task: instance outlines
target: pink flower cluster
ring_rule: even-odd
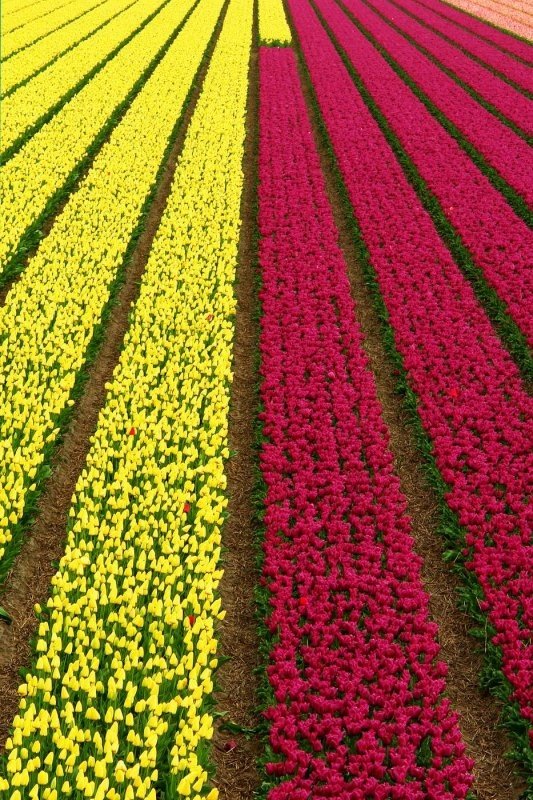
[[[533,506],[530,502],[533,471],[532,435],[533,402],[524,389],[516,367],[495,334],[473,291],[443,244],[433,224],[404,175],[392,151],[364,103],[328,37],[306,0],[288,0],[318,101],[378,282],[411,387],[418,397],[420,418],[433,444],[435,461],[449,487],[448,502],[466,531],[468,566],[476,574],[485,596],[483,607],[496,631],[494,642],[501,647],[504,673],[514,688],[514,695],[525,718],[533,721]]]
[[[437,659],[436,626],[428,619],[428,600],[420,580],[420,559],[414,552],[404,499],[394,472],[387,434],[355,319],[350,289],[292,50],[261,48],[260,53],[259,253],[262,272],[261,366],[264,434],[267,440],[261,452],[261,469],[266,484],[263,583],[269,590],[271,613],[266,622],[274,639],[267,671],[276,703],[265,712],[270,724],[270,743],[278,758],[266,766],[275,783],[268,800],[352,800],[358,797],[449,800],[465,797],[471,784],[471,761],[466,757],[455,714],[444,697],[446,667]]]
[[[533,300],[533,232],[513,211],[505,200],[451,136],[429,112],[424,105],[394,71],[333,0],[314,0],[321,14],[421,175],[441,204],[444,213],[457,231],[464,245],[470,250],[474,261],[508,306],[508,311],[533,346],[533,316],[531,312]]]
[[[394,0],[394,2],[403,7],[433,29],[439,32],[458,45],[481,60],[492,69],[497,71],[526,91],[533,91],[533,72],[529,67],[493,46],[494,45],[473,36],[456,24],[425,7],[415,0]],[[487,98],[492,102],[491,97]]]
[[[531,112],[531,102],[522,94],[486,68],[475,62],[454,45],[448,42],[401,10],[397,5],[387,0],[372,0],[371,6],[391,20],[400,30],[412,38],[432,56],[478,94],[481,98],[490,103],[502,114],[527,134],[533,133],[533,116]]]
[[[484,157],[487,162],[533,207],[533,152],[526,142],[478,103],[471,96],[389,25],[361,0],[345,0],[340,4],[347,8],[398,64],[412,79],[429,99],[459,130]]]
[[[457,25],[478,37],[493,44],[508,53],[512,54],[526,63],[533,64],[533,47],[525,41],[520,40],[497,28],[471,16],[452,6],[439,0],[419,0],[420,4],[432,9],[444,18],[451,20]]]

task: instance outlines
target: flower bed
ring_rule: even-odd
[[[58,8],[26,25],[22,24],[11,30],[3,32],[2,47],[2,60],[8,59],[11,55],[53,33],[72,22],[82,18],[102,4],[102,0],[76,0],[76,2]]]
[[[465,246],[470,250],[474,262],[507,305],[510,314],[533,347],[533,319],[531,313],[531,299],[533,295],[533,277],[531,266],[533,247],[533,234],[450,135],[429,112],[422,103],[332,0],[315,0],[316,5],[340,45],[428,187],[440,203],[443,214],[449,219]]]
[[[422,48],[428,55],[466,86],[471,88],[481,100],[487,103],[507,120],[513,123],[525,134],[533,135],[533,116],[531,112],[531,101],[485,67],[475,62],[460,50],[406,13],[397,5],[387,0],[373,0],[369,5],[392,22],[397,29],[417,46]]]
[[[485,63],[490,68],[498,72],[528,92],[533,92],[533,78],[531,69],[524,64],[485,41],[473,35],[451,21],[427,8],[414,0],[394,0],[399,4],[430,27],[455,43],[466,52],[471,54]]]
[[[34,660],[20,689],[20,707],[7,748],[8,757],[0,790],[11,790],[10,800],[36,797],[111,800],[164,797],[216,800],[219,790],[209,786],[210,761],[207,746],[213,732],[212,703],[213,673],[217,666],[216,624],[224,616],[216,590],[220,579],[221,528],[226,508],[224,462],[228,456],[227,435],[235,304],[233,291],[239,238],[248,73],[253,12],[248,0],[232,0],[191,122],[165,211],[154,242],[118,366],[111,381],[84,470],[77,483],[68,522],[67,546],[41,619]],[[220,7],[208,2],[199,8],[198,25],[189,32],[194,48],[210,36]]]
[[[117,17],[78,47],[68,51],[49,66],[2,101],[2,161],[6,159],[6,153],[10,154],[13,148],[17,148],[33,135],[48,114],[75,94],[112,58],[128,43],[129,39],[147,24],[160,11],[168,4],[168,0],[142,0]],[[167,21],[167,39],[169,34]]]
[[[291,41],[291,33],[286,18],[282,0],[259,0],[258,5],[258,16],[259,38],[260,44],[267,45],[289,45]]]
[[[48,461],[68,406],[74,402],[71,396],[112,290],[144,211],[193,82],[209,43],[223,2],[200,3],[99,154],[78,190],[72,195],[20,279],[7,295],[5,306],[0,308],[0,372],[5,377],[0,389],[3,428],[0,443],[0,583],[5,576],[23,534],[25,510],[40,489]]]
[[[123,13],[133,4],[131,0],[109,0],[81,18],[47,36],[33,45],[15,54],[2,64],[2,95],[9,93],[36,73],[49,66],[51,62],[61,57],[68,51],[109,23],[116,16]]]
[[[472,290],[447,251],[345,69],[315,14],[303,0],[288,1],[323,117],[363,240],[367,264],[377,281],[410,386],[418,400],[419,415],[430,442],[427,447],[446,483],[446,503],[456,514],[465,536],[464,556],[469,577],[475,576],[479,583],[466,589],[475,609],[486,611],[490,641],[501,649],[503,676],[499,684],[506,701],[521,708],[522,720],[512,712],[511,732],[518,738],[521,758],[531,766],[533,755],[526,734],[533,719],[533,684],[530,673],[533,662],[531,507],[527,505],[528,479],[532,472],[531,436],[532,404],[517,371],[476,300]],[[493,681],[499,678],[493,663]],[[455,548],[463,547],[459,538]]]
[[[452,20],[455,24],[481,38],[492,43],[501,49],[512,54],[526,63],[533,64],[533,53],[532,46],[527,42],[519,39],[500,29],[454,7],[449,3],[438,0],[421,0],[421,4],[430,8],[446,19]]]
[[[498,2],[494,3],[488,0],[458,0],[453,0],[453,5],[494,27],[498,27],[503,33],[507,33],[511,36],[515,35],[531,42],[533,29],[531,23],[531,18],[521,13],[517,6],[523,0],[515,0],[512,6],[508,4],[502,5]]]
[[[31,22],[37,21],[69,3],[71,0],[38,0],[35,2],[29,2],[22,0],[21,6],[17,7],[12,3],[4,3],[2,7],[2,25],[4,33],[10,32]]]
[[[261,385],[263,436],[260,463],[266,487],[263,580],[271,609],[266,624],[272,639],[267,673],[273,697],[267,712],[271,757],[266,767],[273,783],[268,800],[319,798],[346,800],[357,796],[455,799],[465,797],[472,778],[454,712],[444,697],[446,667],[439,660],[435,625],[428,619],[428,600],[420,581],[420,560],[414,552],[405,504],[387,445],[388,438],[355,318],[348,282],[292,51],[260,50],[259,256],[262,274]]]
[[[422,92],[457,128],[461,133],[479,152],[484,158],[529,205],[533,207],[533,153],[528,144],[478,103],[454,81],[446,75],[425,56],[362,2],[347,0],[342,3],[354,16]]]

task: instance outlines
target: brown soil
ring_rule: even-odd
[[[374,376],[384,419],[390,431],[390,446],[394,456],[395,468],[408,504],[416,550],[423,559],[422,577],[425,588],[429,595],[431,616],[438,625],[441,656],[449,666],[447,694],[460,716],[460,726],[469,756],[475,760],[475,782],[473,788],[478,800],[517,800],[525,788],[513,765],[504,755],[512,748],[508,737],[498,726],[500,707],[496,699],[479,688],[479,678],[483,663],[481,655],[475,651],[477,646],[468,631],[473,621],[456,607],[460,581],[443,560],[443,543],[437,532],[439,523],[439,500],[427,481],[412,429],[408,421],[400,398],[396,392],[392,365],[384,347],[380,320],[374,308],[373,300],[356,253],[350,223],[335,176],[331,154],[318,127],[309,82],[292,24],[294,46],[298,53],[300,74],[312,120],[330,200],[339,232],[339,240],[345,256],[357,318],[364,335],[364,345]]]
[[[0,602],[12,618],[12,625],[0,624],[0,750],[4,747],[11,723],[18,707],[19,669],[30,664],[32,657],[31,641],[39,625],[33,610],[35,602],[45,603],[48,596],[51,578],[56,571],[55,563],[61,558],[64,548],[68,512],[76,483],[85,463],[90,446],[90,438],[96,429],[99,413],[105,401],[105,383],[110,381],[121,352],[123,340],[128,327],[130,309],[138,297],[140,284],[154,237],[164,210],[188,125],[201,90],[207,67],[227,9],[226,3],[198,75],[187,107],[158,183],[144,226],[134,251],[125,269],[124,282],[117,296],[102,344],[89,370],[83,395],[76,404],[74,414],[62,441],[52,460],[52,473],[39,500],[35,522],[28,532],[20,552],[6,581]]]
[[[236,453],[227,464],[229,516],[223,531],[223,557],[224,575],[220,585],[221,603],[227,614],[220,631],[220,652],[227,659],[217,674],[217,712],[224,712],[215,734],[213,756],[216,767],[214,783],[219,788],[221,800],[251,800],[259,784],[257,761],[260,754],[260,743],[257,736],[223,730],[224,721],[229,721],[250,730],[258,725],[256,671],[259,665],[259,654],[255,613],[254,590],[258,577],[255,561],[254,529],[252,496],[254,481],[254,451],[253,447],[256,394],[255,356],[258,344],[258,327],[255,321],[256,297],[255,285],[256,251],[255,231],[256,223],[256,185],[258,106],[257,5],[254,16],[254,38],[250,65],[246,140],[243,166],[245,178],[242,202],[242,219],[236,287],[237,307],[233,360],[234,374],[231,395],[229,430],[230,448]]]

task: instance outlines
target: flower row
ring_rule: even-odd
[[[418,399],[419,416],[431,442],[437,466],[448,487],[447,501],[466,533],[466,565],[475,575],[485,596],[481,605],[496,633],[492,642],[501,647],[503,670],[525,719],[533,722],[533,684],[530,677],[533,660],[533,591],[531,530],[533,510],[527,502],[533,457],[531,452],[532,404],[515,367],[476,300],[473,291],[444,246],[432,222],[403,173],[390,148],[355,87],[322,26],[306,0],[288,0],[324,120],[383,299],[410,385]]]
[[[418,0],[422,5],[430,8],[442,17],[453,21],[456,25],[480,38],[493,44],[502,50],[513,55],[527,63],[533,63],[532,46],[527,42],[514,37],[508,33],[482,21],[482,20],[465,13],[458,8],[438,0]]]
[[[530,266],[533,249],[533,232],[514,212],[502,196],[416,96],[347,17],[333,0],[315,0],[317,7],[369,92],[432,193],[437,197],[443,211],[472,255],[474,262],[507,305],[509,313],[533,346],[533,319],[531,313],[531,299],[533,295],[533,274]]]
[[[526,134],[533,134],[533,118],[530,101],[521,93],[485,67],[471,59],[458,48],[441,37],[406,13],[397,5],[389,0],[372,0],[372,7],[393,21],[394,26],[413,41],[440,64],[466,85],[475,91],[478,97],[487,102],[502,115]]]
[[[417,86],[425,96],[460,132],[515,191],[523,197],[529,205],[533,205],[533,152],[526,142],[478,103],[463,89],[380,17],[372,8],[356,0],[342,0],[342,5],[350,11],[357,20]]]
[[[497,71],[525,90],[531,92],[533,88],[533,81],[531,69],[508,54],[503,52],[487,42],[474,36],[449,20],[443,17],[413,0],[394,0],[401,6],[413,14],[420,20],[467,52],[484,62],[491,69]]]
[[[358,797],[455,800],[466,797],[472,776],[454,711],[444,697],[446,667],[438,659],[437,629],[428,616],[428,600],[420,579],[421,559],[415,554],[405,504],[388,446],[388,437],[354,313],[346,271],[292,51],[260,49],[259,258],[261,269],[261,393],[264,442],[259,459],[266,488],[263,577],[271,610],[265,622],[273,639],[267,671],[274,701],[266,712],[273,758],[266,768],[273,781],[268,800],[343,799]]]
[[[259,38],[260,43],[264,45],[288,45],[291,41],[291,33],[287,21],[283,5],[283,0],[259,0],[258,5],[258,16]]]
[[[33,492],[38,489],[39,477],[53,445],[78,374],[83,367],[90,344],[133,235],[138,226],[143,207],[154,184],[174,130],[218,18],[224,0],[206,0],[198,6],[97,157],[85,180],[71,197],[19,281],[13,286],[0,313],[0,415],[2,419],[2,437],[0,441],[0,576],[6,571],[2,560],[9,560],[22,533],[20,521]],[[179,15],[180,0],[168,12]]]
[[[24,248],[24,234],[40,216],[47,211],[71,174],[93,145],[103,127],[107,124],[115,111],[140,84],[152,61],[171,39],[172,35],[193,4],[194,0],[170,0],[163,10],[150,22],[45,125],[0,170],[2,179],[4,224],[0,237],[0,276],[20,247]],[[143,15],[147,16],[161,0],[140,0],[144,8]]]
[[[108,0],[80,18],[63,27],[31,46],[15,54],[2,64],[2,94],[10,92],[21,83],[25,81],[35,73],[49,65],[53,61],[65,54],[65,52],[78,45],[81,40],[93,34],[117,15],[132,4],[132,0]]]
[[[513,3],[506,3],[502,5],[499,1],[485,0],[454,0],[454,5],[484,21],[493,27],[498,26],[502,33],[507,33],[511,36],[515,34],[531,42],[532,37],[531,17],[527,13],[529,6],[522,9],[523,13],[515,7],[523,0],[513,0]]]
[[[37,0],[37,2],[30,2],[30,0],[22,0],[18,3],[14,0],[6,0],[2,5],[1,10],[2,30],[6,33],[53,12],[59,7],[65,4],[71,0]]]
[[[100,64],[104,61],[146,22],[148,18],[166,4],[164,0],[140,0],[123,14],[115,18],[107,25],[77,47],[70,50],[2,101],[3,112],[2,131],[2,152],[8,151],[12,146],[24,139],[47,113],[89,76],[99,69]]]
[[[234,286],[239,238],[248,72],[252,34],[252,7],[248,0],[232,0],[186,138],[165,211],[151,251],[121,356],[111,381],[84,470],[78,481],[69,514],[66,550],[53,581],[52,595],[42,613],[34,661],[20,689],[20,706],[7,747],[8,759],[2,786],[10,800],[32,798],[183,798],[217,800],[218,790],[208,786],[207,743],[213,732],[212,706],[213,672],[217,665],[216,622],[224,617],[216,591],[220,578],[221,529],[226,509],[224,462],[229,455],[227,438],[235,307]],[[219,9],[208,2],[191,38],[195,45],[211,31]],[[172,94],[161,102],[173,106]]]
[[[9,31],[4,31],[2,41],[2,60],[8,59],[13,54],[56,31],[63,26],[82,17],[100,4],[103,0],[76,0],[73,3],[60,7],[28,24],[23,24]]]

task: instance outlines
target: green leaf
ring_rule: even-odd
[[[233,733],[241,733],[247,736],[257,735],[259,731],[258,727],[253,728],[245,727],[233,722],[228,720],[221,725],[219,729]]]

